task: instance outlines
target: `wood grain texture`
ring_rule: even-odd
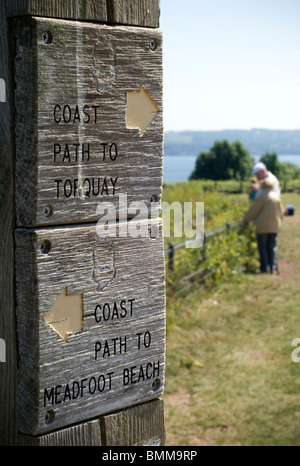
[[[0,337],[5,341],[6,353],[6,362],[0,362],[0,445],[14,445],[17,436],[16,425],[16,368],[17,364],[16,345],[15,316],[14,264],[14,210],[13,187],[13,147],[11,131],[13,127],[12,119],[13,113],[12,87],[13,79],[10,72],[10,54],[8,36],[8,26],[6,18],[5,0],[0,0],[0,77],[5,80],[6,94],[6,102],[0,102]]]
[[[107,201],[113,203],[119,216],[119,195],[127,194],[128,206],[133,201],[141,201],[150,209],[152,199],[160,203],[162,188],[163,123],[162,118],[162,38],[160,30],[118,26],[112,27],[86,23],[34,18],[16,20],[16,59],[15,63],[16,99],[16,221],[18,226],[34,226],[97,221],[99,217],[96,212],[99,202]],[[160,110],[141,138],[139,129],[127,129],[126,124],[127,92],[138,92],[142,84]],[[152,39],[156,47],[153,51],[149,45]],[[49,43],[44,43],[45,37],[49,39]]]
[[[18,440],[18,446],[147,446],[152,447],[165,445],[164,407],[164,403],[162,399],[156,399],[139,405],[130,407],[112,414],[102,416],[95,420],[74,426],[69,427],[47,434],[35,437],[30,435],[20,434]]]
[[[160,7],[160,0],[131,0],[127,1],[123,0],[109,0],[107,3],[107,7],[108,21],[113,23],[133,25],[148,27],[159,27]]]
[[[87,20],[97,22],[114,23],[147,27],[159,27],[160,7],[160,0],[60,0],[49,0],[46,2],[43,0],[6,0],[8,12],[8,16],[33,16],[52,17],[60,19]]]
[[[76,131],[63,127],[52,139],[47,123],[47,106],[58,82],[62,82],[59,97],[72,105],[81,105],[87,96],[87,105],[94,105],[94,96],[99,97],[100,70],[109,58],[107,51],[117,49],[113,32],[116,28],[99,30],[97,24],[89,24],[89,34],[94,34],[95,43],[85,39],[84,23],[74,29],[74,23],[61,21],[60,25],[49,20],[24,18],[8,24],[5,18],[17,16],[42,16],[153,27],[158,25],[159,3],[146,0],[125,2],[69,0],[0,0],[0,77],[6,81],[6,102],[0,104],[0,336],[6,343],[6,363],[0,363],[0,445],[101,445],[101,432],[99,419],[59,430],[55,429],[93,416],[95,412],[107,410],[110,397],[104,408],[101,401],[90,400],[84,414],[79,414],[80,407],[73,399],[73,406],[64,420],[65,411],[61,414],[60,380],[55,380],[61,359],[65,376],[70,380],[89,367],[84,365],[87,357],[81,361],[81,354],[95,352],[85,335],[86,347],[74,345],[75,334],[71,336],[74,352],[66,358],[76,366],[74,370],[58,354],[62,347],[50,361],[47,357],[54,354],[51,349],[53,341],[59,337],[53,331],[43,320],[42,313],[47,308],[51,295],[44,287],[48,280],[48,266],[41,260],[51,256],[40,252],[41,238],[53,237],[52,243],[64,237],[63,257],[74,282],[91,269],[91,258],[87,259],[91,236],[83,237],[87,231],[84,227],[77,230],[81,238],[75,235],[77,246],[71,245],[74,229],[26,230],[16,232],[17,249],[16,265],[14,253],[14,184],[21,195],[17,202],[18,226],[51,225],[65,223],[63,216],[55,216],[60,210],[48,205],[37,194],[40,182],[48,189],[48,161],[38,158],[51,139],[52,150],[57,136],[78,143],[86,136],[93,141],[118,144],[123,164],[127,154],[127,140],[119,142],[115,135],[122,137],[120,129],[108,125],[106,117],[120,121],[119,102],[116,107],[116,118],[113,96],[102,92],[100,117],[106,122],[99,135],[85,130],[79,124]],[[124,28],[120,35],[123,53],[117,54],[115,66],[119,72],[115,81],[118,92],[123,89],[123,116],[126,89],[132,92],[151,80],[150,91],[153,98],[152,86],[161,88],[153,93],[162,109],[161,84],[161,32],[132,31],[128,36]],[[147,262],[141,255],[136,264],[129,267],[130,273],[123,267],[123,281],[134,293],[139,282],[146,295],[137,290],[137,301],[142,303],[142,327],[147,324],[145,303],[151,298],[149,317],[154,312],[153,323],[147,327],[151,333],[155,356],[162,353],[164,325],[163,257],[161,242],[156,252],[150,248],[149,260],[153,259],[159,278],[143,268]],[[146,157],[147,196],[142,196],[146,204],[160,196],[156,188],[161,182],[162,133],[157,138],[157,128],[162,131],[162,113],[150,127],[156,131],[155,138],[143,138],[144,148],[132,141],[129,145],[129,156],[134,165],[141,155]],[[137,386],[136,372],[132,371],[130,384],[123,399],[115,401],[114,394],[111,409],[117,409],[121,405],[159,396],[163,391],[164,361],[162,357],[160,386],[153,387],[153,381],[147,378],[147,364],[141,377],[140,371],[139,384],[151,382],[151,389]],[[49,372],[56,385],[54,419],[48,407],[46,427],[44,406],[40,406],[43,383],[48,381]],[[106,283],[108,269],[98,264],[99,256],[108,257],[98,242],[92,253],[92,281],[99,288],[102,282]],[[50,283],[58,290],[63,263],[57,257],[50,267]],[[72,215],[71,222],[94,221],[99,217],[90,214],[90,207],[81,208],[74,204],[80,216]],[[16,418],[16,395],[17,349],[20,343],[19,371],[18,424]],[[133,39],[138,48],[134,64],[130,63],[131,49],[127,42]],[[127,330],[126,325],[118,325],[119,320],[107,324],[108,335],[113,334],[113,323],[117,330]],[[39,432],[39,421],[45,436],[18,435],[17,428],[24,432]],[[64,167],[66,177],[74,170],[77,175],[82,170],[82,166]],[[139,254],[130,245],[126,265]],[[14,180],[14,131],[17,157],[16,180]],[[18,342],[16,338],[15,306],[17,300],[18,309]],[[156,40],[157,48],[149,53],[149,38]],[[91,277],[88,276],[87,303],[91,298]],[[18,291],[16,297],[14,276],[15,264],[18,277]],[[127,74],[132,67],[134,88],[129,83]],[[58,55],[53,49],[47,66],[49,48],[58,45]],[[88,176],[100,167],[90,164]],[[84,313],[84,321],[90,322],[94,316]],[[130,184],[134,185],[135,167],[133,167]],[[132,279],[133,270],[144,278]],[[108,301],[112,295],[103,295],[98,289],[97,293]],[[152,60],[143,71],[143,60]],[[93,79],[94,89],[90,95],[88,90]],[[101,45],[109,45],[101,56]],[[92,74],[83,82],[90,67]],[[90,261],[90,266],[82,265],[85,259]],[[60,209],[69,212],[70,204]],[[46,42],[48,31],[52,40]],[[121,411],[116,417],[124,418]],[[47,331],[52,334],[48,342]],[[74,283],[67,289],[72,292]],[[138,140],[138,130],[133,136]],[[23,159],[22,150],[28,154]],[[12,31],[10,42],[7,34]],[[145,365],[149,361],[145,353]],[[13,118],[16,104],[16,119]],[[161,255],[160,260],[152,258]]]
[[[18,440],[18,446],[101,446],[101,434],[100,421],[98,418],[97,420],[91,421],[85,423],[70,427],[51,433],[36,437],[27,435],[20,434]]]
[[[7,13],[9,17],[18,16],[37,16],[61,18],[79,20],[91,20],[96,22],[99,21],[107,22],[107,15],[106,0],[46,0],[48,1],[40,0],[6,0],[7,6]]]
[[[120,412],[101,417],[101,425],[103,445],[110,446],[165,446],[164,403],[162,399],[158,399],[133,407],[129,408]]]
[[[119,224],[116,237],[97,236],[96,225],[38,229],[34,230],[22,229],[16,231],[17,329],[20,360],[18,376],[18,424],[21,432],[34,435],[44,433],[126,407],[157,398],[163,393],[164,381],[165,337],[165,299],[164,256],[161,219],[129,222],[133,228],[151,229],[153,238],[134,238],[132,228],[130,237],[120,237]],[[69,335],[67,343],[43,319],[58,297],[66,287],[69,295],[83,293],[83,331]],[[46,240],[51,243],[51,248],[47,254],[43,246]],[[115,225],[110,225],[108,230],[111,235]],[[123,228],[129,224],[125,222]]]

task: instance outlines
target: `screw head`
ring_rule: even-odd
[[[45,206],[44,211],[45,216],[49,218],[52,217],[53,213],[53,207],[49,204]]]
[[[52,245],[50,241],[48,240],[43,240],[40,246],[40,249],[43,254],[48,254],[50,252]]]
[[[51,32],[47,31],[45,31],[42,35],[42,40],[44,44],[48,44],[52,42],[52,36]]]
[[[157,44],[155,40],[156,39],[151,39],[149,43],[149,48],[153,51],[157,48]]]
[[[55,416],[55,412],[52,410],[51,410],[47,412],[45,416],[45,422],[46,424],[50,424],[54,420]]]
[[[159,229],[157,225],[152,225],[150,229],[150,238],[154,239],[158,237],[159,235]]]
[[[153,381],[152,386],[152,390],[156,390],[160,387],[161,383],[160,378],[157,378]]]
[[[160,196],[157,194],[152,194],[150,197],[150,201],[151,203],[155,202],[159,202]]]

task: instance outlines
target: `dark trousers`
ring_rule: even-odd
[[[268,272],[272,273],[276,270],[277,266],[277,233],[270,233],[266,234],[257,234],[257,239],[258,247],[260,258],[260,272]]]

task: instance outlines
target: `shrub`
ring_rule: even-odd
[[[169,269],[168,254],[166,258],[166,276],[168,305],[167,310],[167,324],[171,324],[174,320],[180,304],[180,300],[200,287],[212,288],[225,281],[234,280],[240,277],[242,273],[254,273],[259,265],[255,231],[254,225],[249,224],[230,229],[209,237],[201,248],[190,249],[183,247],[174,251],[173,271]],[[183,203],[187,201],[191,202],[204,201],[205,227],[205,233],[213,232],[224,227],[228,223],[232,225],[239,223],[250,204],[247,195],[227,195],[222,193],[202,191],[199,182],[191,181],[190,182],[169,185],[165,188],[163,200],[171,203],[175,200]],[[165,238],[165,249],[168,249],[170,240],[173,244],[183,243],[186,238],[174,238],[172,235],[174,231],[174,222],[171,227],[171,238]]]

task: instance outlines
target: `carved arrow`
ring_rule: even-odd
[[[152,121],[160,111],[158,107],[154,101],[150,96],[144,87],[145,86],[140,85],[140,91],[134,92],[127,92],[126,125],[127,129],[140,129],[140,136],[141,138]]]
[[[67,286],[57,298],[53,305],[44,318],[47,324],[53,328],[53,329],[63,340],[68,341],[68,334],[81,331],[83,330],[83,295],[79,294],[67,295]]]

